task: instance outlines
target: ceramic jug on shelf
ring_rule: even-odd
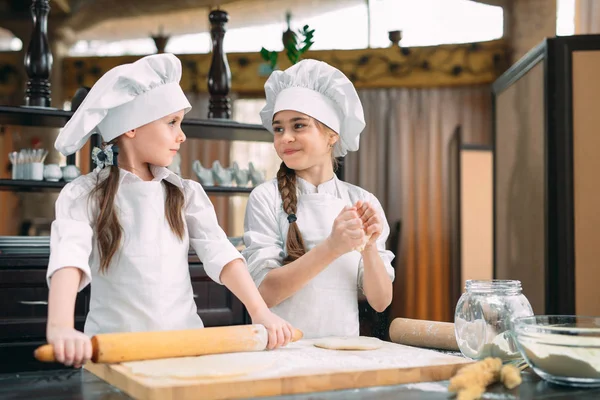
[[[201,184],[205,186],[214,186],[213,175],[212,170],[208,168],[203,167],[199,160],[195,160],[192,164],[192,168],[198,179]]]
[[[238,164],[237,162],[233,162],[232,171],[233,169],[233,176],[237,186],[243,187],[247,186],[248,183],[250,178],[249,175],[249,170],[247,169],[240,169]]]
[[[59,164],[48,164],[44,166],[44,178],[46,181],[55,182],[59,181],[62,177],[62,173],[61,168],[57,165]]]
[[[213,178],[215,182],[218,186],[222,186],[227,187],[233,186],[233,171],[229,168],[225,168],[221,165],[219,160],[215,160],[213,164],[212,170],[213,174]]]
[[[65,181],[66,182],[70,182],[77,178],[77,177],[81,175],[81,173],[78,167],[74,165],[61,166],[62,176]]]
[[[252,162],[250,162],[249,165],[249,175],[253,186],[257,186],[262,183],[263,183],[265,179],[264,175],[261,171],[257,170]]]

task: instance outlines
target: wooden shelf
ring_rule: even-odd
[[[184,119],[182,123],[182,129],[188,138],[223,140],[236,141],[246,141],[273,142],[273,135],[261,125],[251,124],[245,124],[230,120],[212,119]]]
[[[209,186],[203,186],[204,189],[206,193],[228,193],[247,194],[251,193],[251,191],[255,188],[253,187],[235,187],[237,186],[231,187]]]
[[[57,191],[64,187],[66,184],[66,182],[62,181],[55,182],[45,181],[23,180],[0,179],[0,191],[34,192]]]
[[[32,126],[54,128],[58,128],[63,127],[65,123],[69,120],[72,115],[72,112],[51,108],[19,106],[15,107],[11,106],[0,106],[0,124],[26,126]]]
[[[44,181],[22,180],[0,179],[0,191],[32,192],[58,191],[66,185],[66,182],[62,181],[54,182]],[[251,187],[235,187],[207,186],[202,186],[207,194],[248,194],[255,188]]]
[[[273,135],[261,125],[240,123],[232,120],[220,119],[195,119],[189,118],[182,121],[182,128],[188,138],[237,141],[248,141],[273,142]],[[15,107],[11,106],[0,106],[0,125],[34,126],[52,128],[62,128],[71,117],[73,112],[51,108],[32,107],[22,106]]]

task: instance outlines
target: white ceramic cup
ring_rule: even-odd
[[[42,181],[44,177],[44,164],[40,162],[35,162],[30,164],[30,179],[37,181]]]

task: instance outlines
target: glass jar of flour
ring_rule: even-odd
[[[514,318],[533,315],[533,310],[527,298],[523,295],[520,281],[512,280],[467,280],[466,285],[466,292],[462,294],[457,304],[455,312],[455,332],[458,345],[463,355],[474,360],[478,360],[488,357],[497,357],[505,361],[522,358],[510,333],[512,328],[511,321]]]

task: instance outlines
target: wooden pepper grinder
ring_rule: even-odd
[[[27,84],[25,99],[25,105],[29,106],[50,107],[51,103],[50,76],[53,60],[47,36],[48,16],[50,9],[49,0],[32,0],[31,11],[33,22],[33,30],[30,42],[25,57],[24,63],[25,69],[29,78]]]
[[[209,20],[211,24],[212,52],[212,60],[208,76],[208,90],[210,94],[208,118],[214,118],[231,119],[231,107],[230,100],[228,96],[231,84],[231,73],[223,46],[223,41],[225,33],[225,23],[228,22],[228,14],[224,11],[218,9],[210,12],[209,16]]]

